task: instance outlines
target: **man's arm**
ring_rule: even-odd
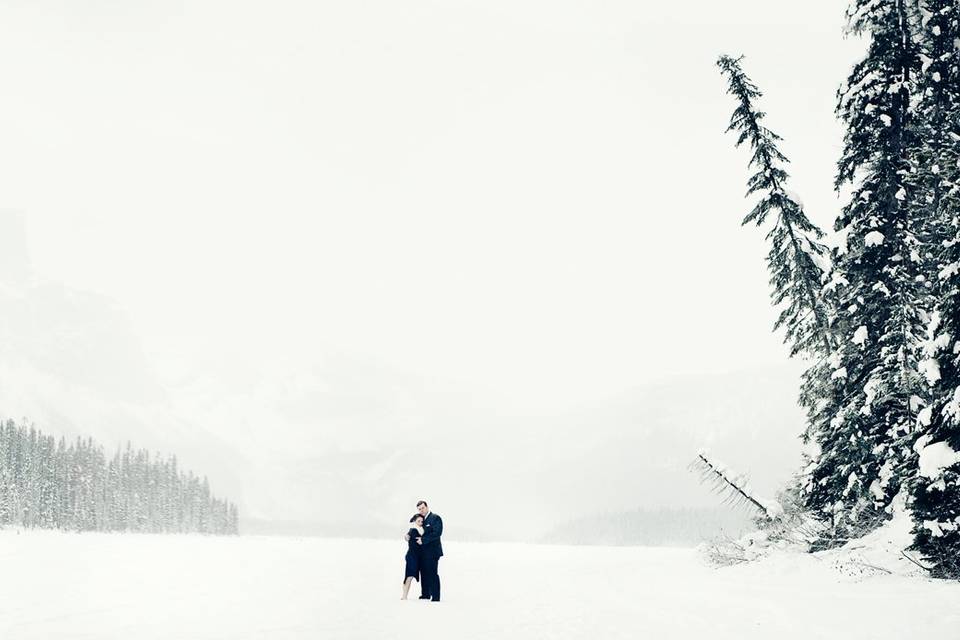
[[[424,535],[422,537],[422,544],[429,544],[438,540],[439,540],[442,534],[443,526],[442,520],[439,515],[435,515],[434,521],[429,529],[425,531]]]

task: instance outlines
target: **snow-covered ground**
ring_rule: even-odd
[[[163,536],[0,531],[0,637],[4,640],[103,639],[146,640],[402,638],[618,638],[845,639],[960,638],[960,585],[887,574],[854,577],[823,557],[782,553],[761,562],[725,569],[707,568],[693,549],[577,547],[444,542],[447,555],[441,562],[444,602],[399,601],[404,542],[319,539],[315,538]]]

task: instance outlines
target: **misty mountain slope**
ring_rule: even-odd
[[[0,215],[0,254],[3,258],[0,276],[0,418],[34,423],[48,434],[69,439],[93,437],[110,451],[131,441],[135,446],[177,456],[183,468],[208,477],[217,492],[235,499],[242,456],[229,444],[175,412],[167,392],[150,367],[128,317],[108,299],[96,294],[74,290],[57,283],[41,281],[34,273],[29,262],[21,218],[11,214]]]
[[[718,501],[687,468],[699,447],[708,447],[732,466],[751,475],[758,490],[771,493],[799,467],[800,434],[804,420],[795,400],[797,381],[795,370],[785,368],[666,381],[624,393],[597,407],[528,426],[524,437],[539,444],[538,454],[531,459],[514,461],[513,466],[529,479],[526,501],[557,518],[608,510],[620,511],[641,507],[714,506]],[[491,458],[501,453],[509,459],[509,446],[490,454]],[[472,448],[472,457],[479,458],[478,448]],[[696,403],[690,400],[691,393],[696,395]]]
[[[562,522],[593,513],[662,506],[711,506],[717,501],[686,468],[699,447],[706,446],[737,469],[751,472],[759,489],[771,491],[797,467],[802,416],[795,402],[797,376],[790,368],[673,380],[625,392],[586,409],[555,415],[506,410],[481,390],[470,390],[344,358],[307,366],[274,365],[257,370],[239,394],[211,376],[197,375],[165,387],[153,376],[124,317],[100,297],[69,291],[62,287],[21,281],[0,291],[0,330],[5,337],[0,358],[0,413],[13,418],[25,416],[52,433],[93,436],[109,446],[131,440],[137,445],[177,454],[185,466],[210,476],[215,490],[240,502],[243,514],[268,520],[322,523],[322,532],[334,532],[347,521],[355,531],[390,533],[418,497],[429,497],[450,520],[451,534],[500,539],[534,539]]]
[[[260,519],[272,531],[294,522],[298,531],[337,532],[342,529],[389,535],[405,522],[417,498],[428,498],[447,519],[452,536],[503,539],[533,539],[574,518],[640,508],[714,506],[717,500],[686,468],[698,449],[705,446],[737,470],[751,472],[758,489],[771,493],[799,465],[799,439],[803,421],[795,400],[799,375],[797,366],[673,379],[624,391],[575,410],[537,409],[483,388],[397,370],[373,359],[327,351],[323,357],[272,361],[250,357],[240,349],[228,357],[199,360],[173,377],[159,378],[126,314],[106,298],[38,279],[29,265],[21,222],[14,216],[0,216],[0,378],[0,416],[33,420],[47,432],[94,437],[109,448],[131,440],[137,446],[176,454],[184,467],[209,476],[215,491],[240,503],[242,517]]]
[[[795,400],[799,374],[793,366],[762,370],[670,380],[624,392],[590,407],[552,416],[492,409],[479,394],[447,392],[418,379],[391,378],[404,392],[394,390],[395,398],[404,397],[404,405],[388,402],[363,408],[364,421],[345,416],[317,428],[327,435],[327,451],[293,457],[283,470],[289,485],[300,487],[296,519],[317,521],[317,531],[325,533],[340,519],[396,527],[418,497],[428,498],[444,516],[453,537],[471,530],[478,536],[497,539],[528,539],[540,537],[562,522],[595,514],[656,507],[715,507],[719,501],[687,468],[699,448],[707,447],[733,467],[751,474],[757,489],[771,494],[799,467],[803,418]],[[338,440],[334,423],[348,429]],[[376,430],[378,439],[363,437]]]

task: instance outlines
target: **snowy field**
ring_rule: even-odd
[[[223,538],[0,531],[3,578],[0,582],[0,636],[3,640],[102,639],[149,640],[399,638],[570,638],[853,639],[960,638],[960,585],[892,575],[856,576],[837,571],[828,560],[807,555],[785,555],[747,566],[719,570],[704,566],[692,549],[575,547],[444,542],[447,555],[441,562],[444,602],[399,601],[404,542],[264,537]]]

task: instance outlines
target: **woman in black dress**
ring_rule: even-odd
[[[406,563],[402,595],[401,599],[406,600],[413,580],[420,580],[420,569],[422,554],[422,546],[417,542],[424,532],[423,525],[424,516],[417,514],[412,517],[410,521],[413,525],[408,531],[406,535],[408,542],[408,548],[405,559]]]

